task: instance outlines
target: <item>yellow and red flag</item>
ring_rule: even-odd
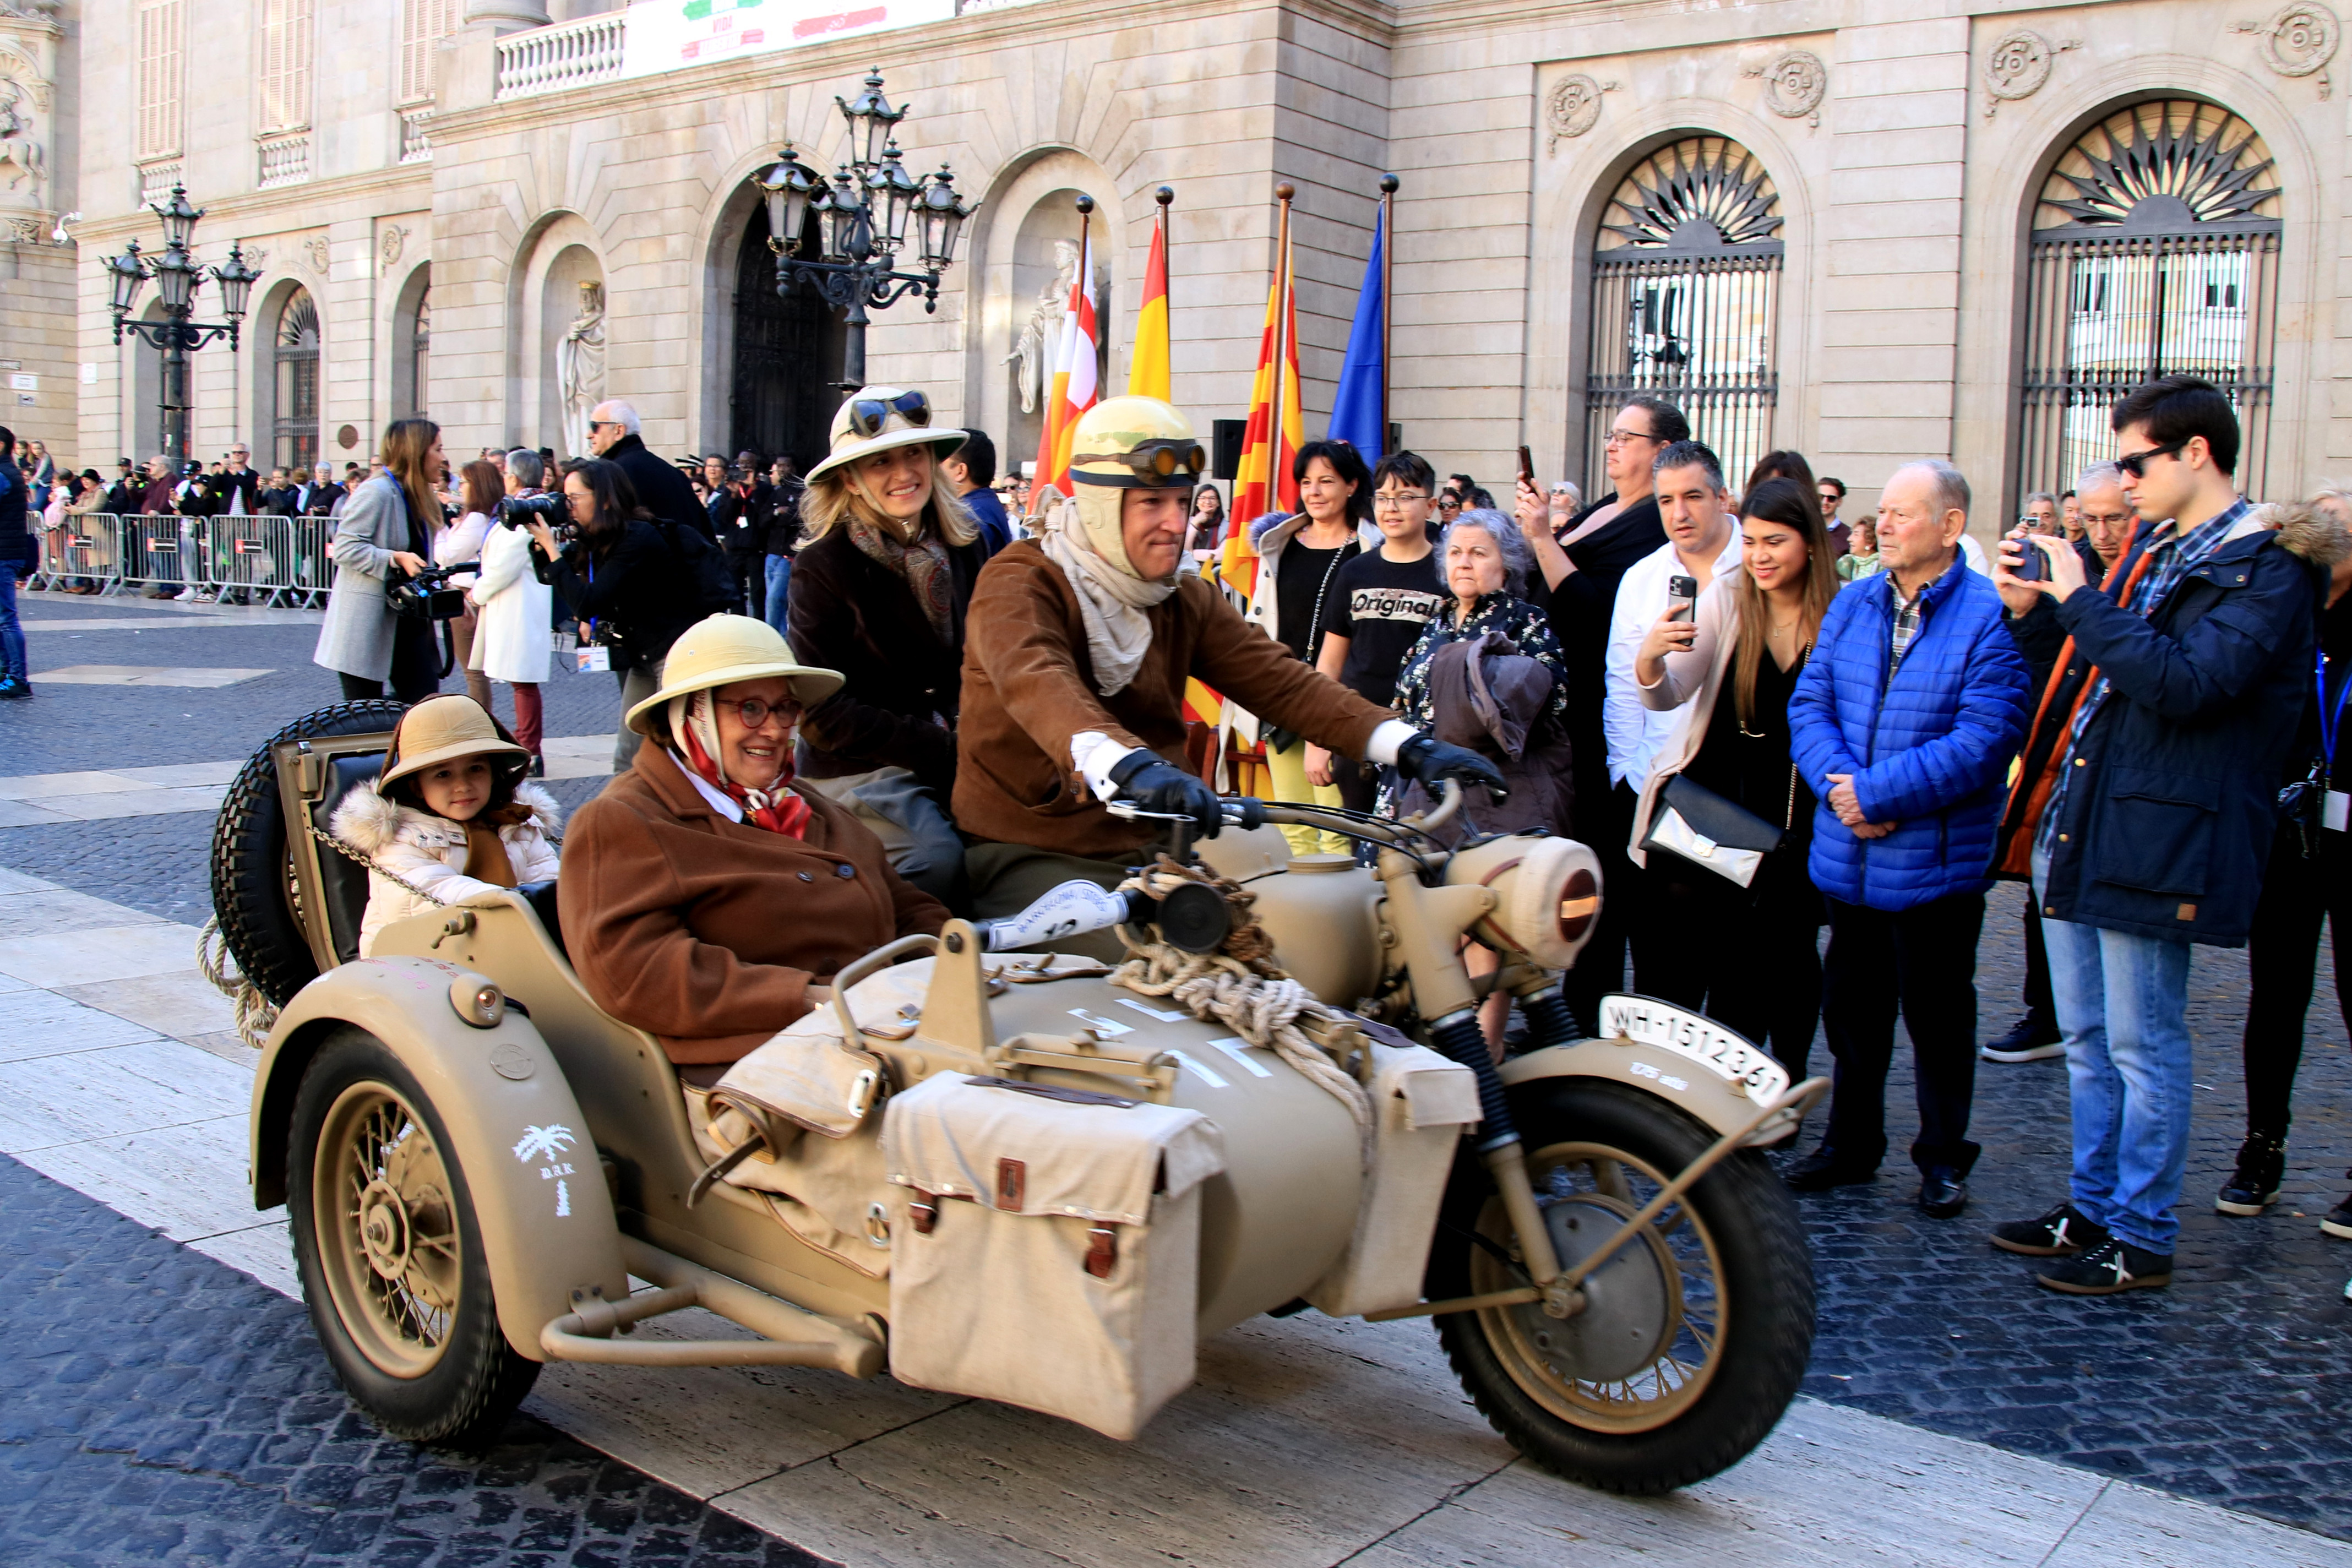
[[[1053,367],[1044,429],[1034,469],[1034,483],[1053,485],[1066,498],[1071,492],[1068,472],[1076,422],[1099,400],[1097,344],[1100,340],[1090,281],[1095,271],[1089,231],[1082,231],[1081,255],[1069,296]]]
[[[1272,283],[1251,405],[1230,514],[1233,527],[1222,557],[1224,581],[1246,596],[1254,590],[1255,556],[1248,537],[1248,524],[1267,511],[1295,512],[1299,503],[1292,468],[1303,426],[1297,355],[1296,310],[1286,232],[1279,247],[1277,274]]]
[[[1154,228],[1144,281],[1128,387],[1128,395],[1147,396],[1172,402],[1169,307],[1166,211],[1163,207]]]

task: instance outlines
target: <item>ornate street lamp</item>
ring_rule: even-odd
[[[847,159],[830,181],[799,160],[792,142],[785,143],[773,168],[754,181],[766,204],[779,294],[804,282],[844,316],[845,333],[842,385],[850,391],[865,384],[865,334],[869,313],[920,291],[927,312],[934,311],[942,272],[952,264],[961,228],[974,209],[961,200],[945,163],[935,176],[917,177],[906,170],[894,135],[908,107],[889,105],[878,68],[864,78],[863,90],[854,101],[835,98],[847,127]],[[920,270],[897,271],[894,265],[911,232]],[[814,213],[819,221],[818,254],[803,255],[807,219]]]
[[[175,184],[168,200],[150,205],[164,228],[165,249],[150,259],[133,237],[123,252],[102,261],[109,279],[114,342],[119,344],[127,331],[157,348],[163,357],[160,402],[166,455],[179,462],[189,457],[187,353],[224,336],[236,348],[252,288],[259,274],[246,267],[239,247],[233,246],[227,263],[206,270],[190,254],[194,230],[204,211],[189,205],[184,187]],[[217,284],[226,323],[193,322],[195,291],[207,275]],[[152,277],[165,320],[151,322],[130,318],[142,284]]]

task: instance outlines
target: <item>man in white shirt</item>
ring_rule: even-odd
[[[1655,754],[1680,720],[1678,710],[1653,711],[1642,703],[1633,668],[1636,651],[1650,627],[1665,613],[1671,577],[1692,576],[1702,594],[1717,575],[1738,566],[1741,544],[1717,455],[1702,443],[1685,439],[1661,450],[1654,466],[1655,491],[1667,543],[1631,566],[1622,578],[1614,603],[1605,658],[1605,690],[1602,718],[1612,785],[1638,795],[1645,784]]]

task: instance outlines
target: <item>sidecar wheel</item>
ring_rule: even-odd
[[[314,1326],[339,1379],[355,1401],[387,1432],[405,1439],[464,1448],[482,1447],[496,1436],[535,1381],[540,1364],[515,1353],[501,1331],[470,1192],[440,1119],[415,1079],[379,1038],[347,1026],[324,1044],[306,1071],[293,1106],[287,1165],[289,1206],[298,1268]]]
[[[1778,1422],[1803,1377],[1814,1330],[1814,1289],[1805,1236],[1792,1201],[1760,1153],[1746,1150],[1727,1159],[1586,1279],[1587,1310],[1564,1321],[1530,1304],[1440,1316],[1435,1323],[1458,1378],[1493,1426],[1526,1457],[1569,1479],[1618,1493],[1658,1494],[1706,1479],[1743,1458]],[[1535,1190],[1564,1265],[1590,1253],[1715,1141],[1715,1133],[1657,1098],[1612,1082],[1559,1078],[1522,1085],[1512,1096]],[[1506,1290],[1527,1283],[1511,1228],[1482,1165],[1465,1159],[1449,1193],[1433,1247],[1427,1289],[1431,1300]]]

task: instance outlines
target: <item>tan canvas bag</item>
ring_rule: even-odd
[[[895,1195],[891,1226],[891,1372],[914,1386],[1001,1401],[1065,1417],[1117,1438],[1129,1438],[1195,1375],[1200,1184],[1224,1169],[1222,1133],[1191,1110],[944,1072],[890,1100],[881,1142]]]
[[[1475,1076],[1469,1068],[1422,1046],[1395,1047],[1372,1043],[1375,1158],[1367,1176],[1351,1243],[1333,1269],[1305,1294],[1307,1302],[1330,1317],[1350,1316],[1420,1301],[1430,1244],[1462,1130],[1481,1119]]]

